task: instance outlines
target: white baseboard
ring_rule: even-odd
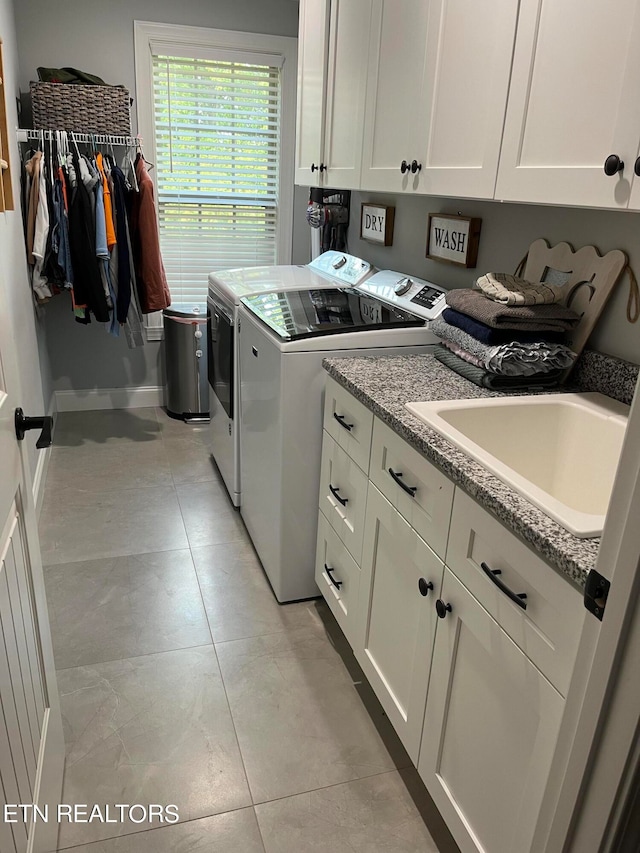
[[[146,386],[131,388],[112,388],[56,391],[55,396],[58,412],[68,412],[162,406],[164,401],[164,388],[160,386]]]

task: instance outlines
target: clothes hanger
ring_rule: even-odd
[[[147,160],[144,154],[141,137],[138,134],[136,137],[136,144],[137,150],[139,154],[145,163],[149,167],[149,171],[154,168],[154,164]]]

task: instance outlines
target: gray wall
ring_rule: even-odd
[[[603,252],[616,247],[627,252],[636,271],[640,272],[640,215],[628,213],[383,195],[371,193],[353,193],[349,250],[364,256],[382,268],[392,268],[429,278],[451,287],[470,283],[477,274],[490,270],[513,270],[529,244],[540,236],[552,242],[567,240],[576,247],[592,243]],[[169,0],[113,0],[108,4],[74,0],[65,1],[63,14],[53,14],[46,0],[31,0],[16,5],[20,89],[26,91],[38,65],[52,66],[69,65],[91,71],[114,83],[124,83],[134,94],[133,20],[145,20],[296,36],[298,5],[290,0],[188,0],[178,5]],[[77,389],[162,385],[159,343],[148,343],[144,349],[131,351],[123,340],[111,339],[97,323],[87,328],[75,324],[66,297],[59,297],[45,307],[45,325],[54,389]],[[458,212],[483,218],[477,269],[468,271],[424,259],[427,214],[431,211]],[[640,362],[640,327],[630,326],[624,317],[628,284],[621,281],[590,343],[611,354]],[[394,246],[384,249],[359,240],[359,208],[362,200],[396,204]],[[309,259],[309,230],[304,218],[307,190],[296,187],[293,262],[302,263]],[[45,381],[48,370],[46,353],[42,358]]]
[[[18,91],[18,51],[15,33],[13,3],[9,0],[0,0],[0,34],[3,40],[4,78],[10,151],[14,197],[16,209],[0,215],[0,274],[4,299],[2,309],[7,312],[14,334],[19,385],[19,404],[27,414],[38,415],[50,411],[52,389],[44,333],[39,310],[35,308],[28,276],[19,199],[19,154],[17,142],[10,130],[18,124],[16,102]],[[32,432],[25,437],[25,444],[28,450],[28,466],[33,476],[38,452],[35,448],[36,435]]]
[[[556,207],[404,196],[353,192],[352,197],[352,213],[349,230],[349,250],[356,255],[361,255],[382,269],[393,269],[429,279],[446,287],[470,286],[476,276],[489,271],[513,272],[530,244],[537,238],[546,238],[551,245],[566,240],[576,249],[584,245],[595,245],[603,254],[612,249],[621,249],[626,253],[636,274],[640,276],[640,214],[621,211],[602,211]],[[477,268],[473,270],[425,259],[428,212],[447,212],[480,217],[482,221]],[[619,282],[589,342],[589,346],[618,357],[640,364],[640,321],[632,326],[626,319],[626,307],[629,285],[625,275]],[[381,247],[359,239],[359,214],[362,201],[396,206],[393,243],[392,247]]]
[[[108,4],[87,0],[67,0],[55,14],[47,0],[30,0],[16,4],[15,12],[18,44],[20,89],[26,93],[30,81],[37,78],[37,66],[72,66],[97,74],[110,83],[122,83],[135,95],[133,20],[139,20],[254,32],[297,37],[298,4],[289,0],[187,0],[178,4],[170,0],[109,0]],[[159,343],[148,343],[143,349],[129,350],[124,339],[114,339],[97,323],[87,327],[75,323],[67,295],[61,295],[46,306],[44,322],[55,390],[153,386],[162,384]],[[307,192],[299,188],[296,192],[293,259],[296,263],[308,260],[308,227],[304,219]]]

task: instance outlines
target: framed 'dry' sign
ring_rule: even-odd
[[[426,257],[430,259],[472,268],[476,266],[481,226],[482,219],[438,213],[431,213],[428,217],[428,224]]]
[[[391,246],[393,241],[393,234],[395,207],[368,203],[362,203],[361,208],[361,220],[360,235],[362,239],[385,246]]]

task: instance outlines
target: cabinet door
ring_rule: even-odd
[[[416,192],[421,190],[423,179],[421,172],[401,174],[401,162],[419,162],[426,133],[426,111],[422,85],[425,63],[427,24],[429,4],[421,0],[374,0],[373,5],[369,52],[361,186],[368,190]]]
[[[328,75],[324,129],[324,162],[323,184],[348,189],[357,189],[360,185],[360,176],[366,83],[368,45],[372,0],[332,0],[329,42]]]
[[[422,191],[431,194],[493,199],[507,98],[519,0],[494,0],[490,3],[470,3],[466,0],[430,0],[429,9],[425,77],[422,89],[429,121],[428,131],[422,145]]]
[[[504,200],[625,208],[629,202],[631,180],[640,137],[640,111],[636,102],[640,84],[640,20],[638,0],[577,4],[565,0],[521,0],[512,76],[495,197]],[[606,158],[613,153],[624,161],[624,171],[611,177],[605,175],[603,167]]]
[[[323,122],[325,109],[330,0],[300,0],[299,21],[297,99],[297,121],[295,167],[295,183],[309,186],[319,186],[321,173],[318,168],[311,171],[312,164],[319,167],[323,157],[322,142]]]
[[[438,621],[418,770],[462,853],[525,853],[529,850],[553,754],[564,703],[560,695],[451,572],[446,568],[441,598],[452,610]]]
[[[374,486],[370,483],[367,504],[367,515],[357,614],[358,626],[354,651],[361,666],[413,762],[417,761],[429,675],[436,617],[433,603],[441,584],[443,565],[427,545]],[[432,584],[432,589],[425,588],[425,584]],[[428,595],[421,594],[420,586]]]

